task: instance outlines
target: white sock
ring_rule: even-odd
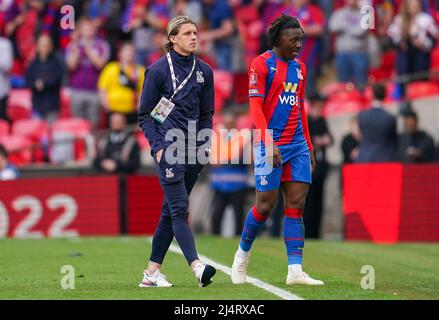
[[[302,271],[302,265],[300,264],[293,264],[288,266],[289,270],[294,273],[301,273]]]
[[[237,251],[235,255],[236,256],[242,258],[247,258],[249,256],[250,252],[251,251],[245,251],[239,246]]]
[[[200,267],[200,265],[205,265],[203,263],[199,261],[199,262],[196,263],[193,270],[195,271],[196,269]]]

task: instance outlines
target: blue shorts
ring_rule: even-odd
[[[302,182],[311,184],[312,178],[312,174],[310,154],[306,141],[303,145],[302,143],[296,145],[292,144],[278,146],[282,157],[282,163],[281,167],[275,168],[269,164],[265,155],[265,146],[262,144],[254,144],[254,164],[255,184],[256,190],[260,192],[267,191],[277,190],[282,182]]]

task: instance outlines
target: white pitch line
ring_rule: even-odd
[[[246,281],[247,282],[257,287],[267,291],[285,300],[305,300],[298,296],[293,294],[290,292],[280,288],[272,285],[256,278],[251,277],[247,276]],[[212,260],[205,256],[198,254],[200,260],[210,265],[223,272],[229,276],[231,275],[231,268]],[[176,253],[183,255],[183,254],[180,248],[173,243],[169,248],[170,251]],[[149,240],[152,241],[152,239]]]

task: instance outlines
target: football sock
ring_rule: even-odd
[[[286,246],[286,250],[288,259],[288,265],[302,264],[302,258],[304,243],[304,236],[303,209],[287,208],[285,210],[284,235],[284,241]]]
[[[248,252],[251,248],[254,241],[258,233],[263,227],[267,217],[265,217],[257,211],[256,207],[252,207],[248,212],[241,236],[240,244],[239,247],[244,251]]]

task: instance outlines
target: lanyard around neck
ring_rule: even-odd
[[[173,97],[184,87],[191,77],[194,71],[196,62],[194,57],[193,61],[193,65],[190,73],[182,83],[177,87],[176,82],[175,72],[174,71],[173,64],[170,53],[167,53],[167,58],[170,71],[171,75],[174,93],[173,94],[169,100],[172,101]]]

